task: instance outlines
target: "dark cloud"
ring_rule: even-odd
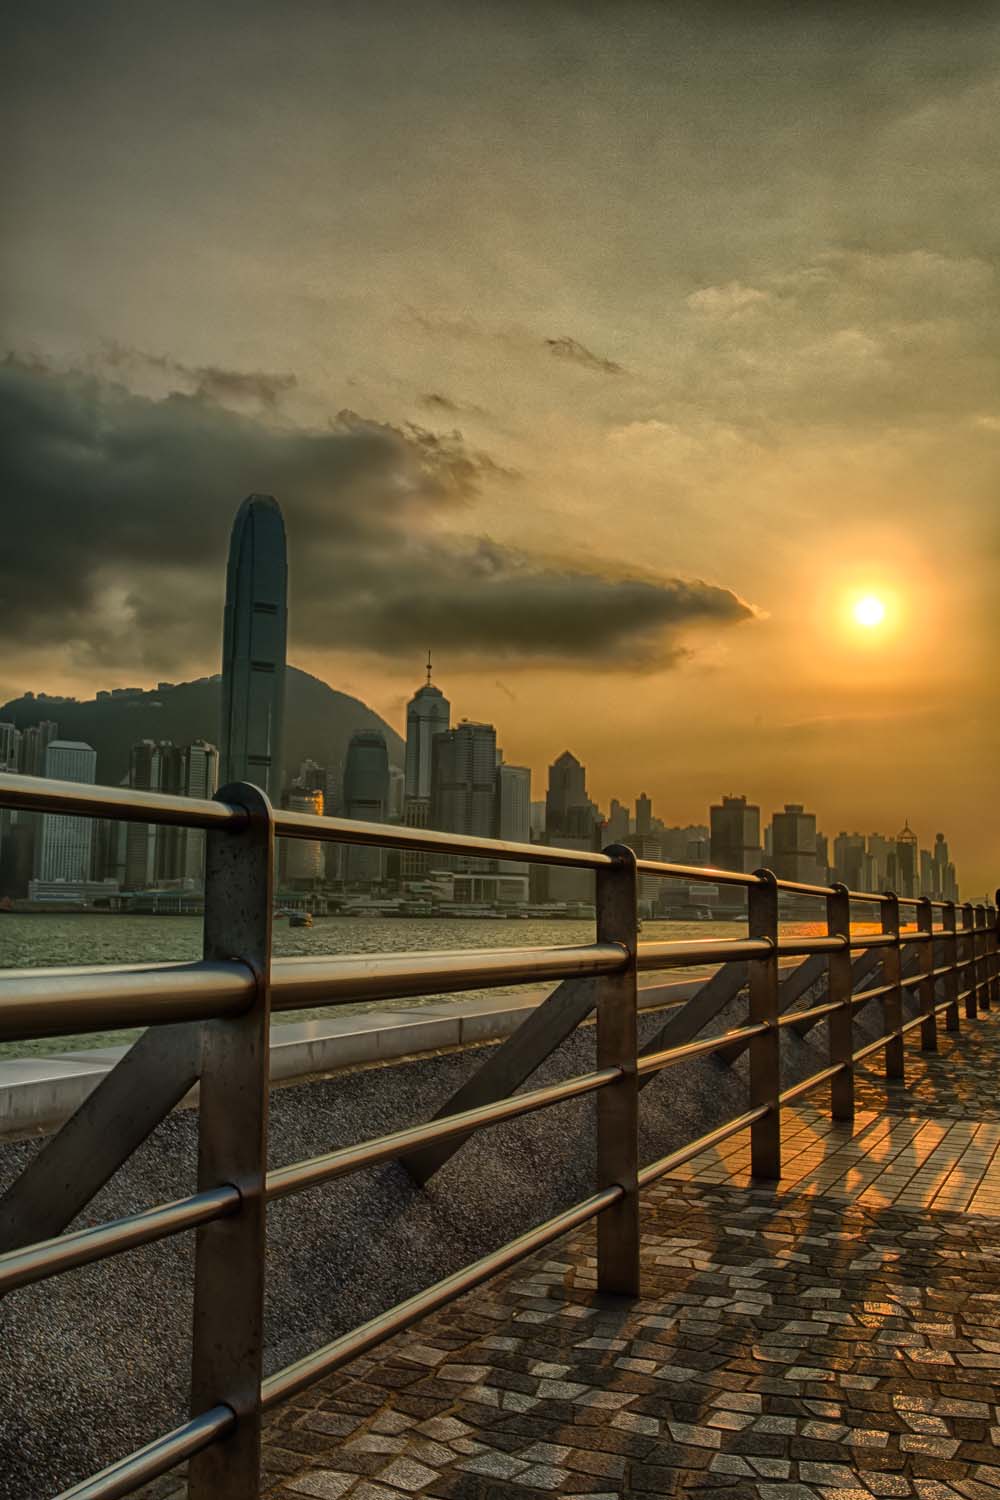
[[[153,354],[115,344],[106,344],[100,363],[112,370],[124,373],[143,368],[161,373],[171,380],[179,380],[193,395],[224,404],[248,402],[257,403],[271,411],[276,409],[282,397],[294,390],[297,384],[296,376],[290,372],[283,373],[236,370],[215,365],[201,366],[189,365],[165,355]]]
[[[292,639],[302,647],[366,648],[392,656],[420,641],[475,655],[531,660],[665,662],[676,656],[675,629],[699,621],[725,625],[749,618],[753,611],[730,590],[706,583],[653,577],[614,577],[527,555],[487,539],[440,532],[439,523],[476,497],[483,482],[509,477],[487,454],[467,451],[458,431],[444,436],[414,426],[404,430],[345,411],[324,430],[292,429],[224,408],[204,395],[173,394],[156,401],[90,375],[61,373],[9,358],[0,367],[0,520],[7,543],[0,555],[0,592],[8,660],[17,647],[64,648],[73,662],[163,671],[216,654],[228,533],[238,501],[251,490],[275,492],[285,511],[290,542]]]
[[[546,345],[554,356],[579,364],[597,373],[616,375],[624,373],[624,367],[614,361],[596,355],[572,337],[546,338]]]

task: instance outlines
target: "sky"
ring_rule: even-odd
[[[0,97],[0,537],[0,702],[25,690],[77,693],[218,671],[227,531],[245,493],[274,492],[285,513],[290,549],[290,661],[368,702],[399,728],[428,647],[456,716],[496,722],[507,760],[532,766],[537,797],[549,762],[567,746],[584,761],[598,802],[650,793],[667,823],[701,821],[722,793],[746,793],[768,815],[789,800],[816,810],[823,830],[946,832],[969,897],[996,886],[998,472],[1000,468],[1000,150],[1000,12],[992,6],[608,3],[287,3],[39,4],[9,16]],[[885,601],[885,623],[868,631],[851,614],[867,593]]]

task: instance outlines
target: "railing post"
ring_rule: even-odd
[[[256,1500],[260,1486],[260,1389],[262,1369],[268,1097],[268,1044],[274,837],[272,809],[264,793],[242,782],[219,791],[218,800],[246,807],[250,820],[240,832],[208,831],[206,853],[204,958],[240,961],[251,969],[258,983],[250,1008],[237,1018],[205,1022],[200,1092],[198,1189],[232,1183],[243,1197],[240,1213],[197,1230],[192,1371],[192,1414],[197,1414],[222,1402],[231,1406],[238,1419],[232,1435],[191,1459],[188,1500]]]
[[[754,1179],[779,1180],[781,1172],[780,1067],[780,1031],[778,1025],[778,892],[774,873],[766,868],[755,872],[758,883],[748,888],[748,934],[750,938],[766,940],[772,945],[770,955],[749,961],[749,1018],[751,1024],[767,1024],[767,1031],[751,1039],[749,1047],[749,1088],[751,1108],[767,1105],[768,1112],[751,1125],[751,1172]]]
[[[946,1031],[957,1032],[960,1028],[958,1001],[959,989],[958,959],[959,955],[957,931],[957,911],[955,902],[949,901],[945,907],[943,916],[944,936],[943,948],[947,956],[949,971],[944,977],[945,998],[949,1003],[946,1013]]]
[[[847,941],[843,950],[830,953],[828,961],[828,998],[830,1003],[838,1002],[838,1009],[829,1013],[828,1038],[830,1064],[840,1064],[840,1071],[831,1079],[831,1117],[835,1120],[849,1122],[854,1120],[853,1004],[852,955],[849,946],[851,931],[850,895],[846,885],[838,882],[827,897],[827,931],[829,936],[844,937]]]
[[[900,925],[900,906],[898,896],[893,892],[887,892],[881,907],[881,932],[894,936],[893,946],[882,950],[882,969],[884,982],[893,987],[882,998],[883,1027],[888,1040],[885,1049],[885,1077],[890,1080],[904,1080],[904,1038],[899,1034],[903,1019],[901,979],[902,975]]]
[[[1000,891],[995,895],[995,904],[988,909],[988,917],[989,929],[988,946],[990,957],[989,964],[991,1003],[1000,1004],[1000,934],[997,927],[1000,922]]]
[[[963,956],[966,966],[964,970],[965,980],[965,1014],[967,1019],[976,1019],[978,1012],[976,946],[974,926],[974,910],[971,903],[964,903],[962,909]]]
[[[989,943],[986,907],[980,903],[974,909],[975,923],[977,1005],[980,1011],[987,1011],[991,1009],[991,999],[989,979]]]
[[[623,845],[611,845],[604,851],[614,862],[596,871],[597,942],[622,944],[628,952],[628,963],[621,972],[597,979],[597,1068],[619,1067],[623,1076],[619,1081],[599,1091],[596,1101],[598,1189],[618,1185],[624,1188],[624,1196],[600,1214],[597,1223],[598,1291],[608,1294],[632,1297],[639,1296],[639,1254],[637,1013],[637,881],[635,852]]]
[[[922,1021],[920,1032],[922,1051],[937,1052],[937,1021],[935,1009],[935,989],[933,977],[935,944],[932,935],[929,940],[918,945],[917,961],[921,978],[918,990],[918,1000]],[[917,909],[917,926],[920,933],[933,934],[934,909],[930,898],[923,898]]]

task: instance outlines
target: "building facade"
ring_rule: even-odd
[[[44,882],[87,882],[91,875],[95,823],[93,819],[72,816],[47,814],[43,816],[37,872],[37,878]],[[96,781],[96,750],[84,742],[52,739],[46,747],[44,772],[47,778],[94,785]]]
[[[280,508],[272,496],[251,494],[242,504],[233,525],[228,564],[224,622],[220,744],[222,785],[244,780],[259,785],[277,805],[284,785],[282,769],[287,621],[287,570],[285,530]]]
[[[353,735],[349,743],[344,769],[343,788],[344,814],[349,819],[371,822],[385,822],[387,816],[390,784],[388,752],[384,735],[377,731],[361,731]],[[343,863],[344,878],[350,883],[375,883],[384,879],[386,851],[381,848],[349,845],[344,846]]]

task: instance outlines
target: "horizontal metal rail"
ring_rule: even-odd
[[[860,1061],[888,1045],[893,1040],[901,1035],[901,1029],[896,1029],[881,1036],[874,1041],[854,1051],[852,1055],[855,1062]]]
[[[817,1020],[826,1015],[832,1014],[842,1009],[845,1005],[845,1001],[838,1001],[827,1002],[805,1009],[793,1010],[780,1015],[776,1024],[781,1028],[796,1025],[805,1020]]]
[[[238,1015],[251,1003],[255,987],[250,967],[238,962],[200,962],[194,963],[52,969],[9,969],[0,971],[0,1042]]]
[[[181,1232],[238,1212],[243,1198],[235,1186],[224,1186],[195,1194],[142,1212],[51,1239],[0,1256],[0,1296],[12,1290]]]
[[[236,833],[247,825],[247,810],[217,801],[179,796],[132,788],[99,786],[34,776],[2,773],[0,777],[0,807],[21,811],[58,815],[78,816],[207,829],[221,829]]]
[[[338,958],[276,960],[272,969],[272,1009],[278,1011],[336,1004],[571,978],[594,977],[618,972],[626,966],[627,950],[616,943],[593,944],[561,947],[483,950],[435,951],[370,956],[362,954]]]
[[[683,1165],[694,1157],[749,1127],[769,1113],[770,1106],[765,1105],[750,1110],[671,1153],[640,1169],[638,1175],[638,1182],[640,1189],[647,1187],[677,1167]]]
[[[737,1028],[696,1041],[655,1052],[640,1055],[637,1062],[639,1076],[658,1072],[667,1067],[715,1051],[724,1046],[744,1042],[764,1033],[769,1029],[766,1022]]]
[[[779,1101],[782,1106],[792,1102],[821,1084],[831,1079],[839,1073],[847,1066],[843,1063],[836,1063],[825,1068],[783,1091],[779,1097]]]
[[[517,1237],[505,1245],[420,1292],[267,1379],[262,1384],[262,1409],[266,1411],[438,1308],[443,1306],[547,1244],[598,1215],[625,1195],[621,1186],[610,1186]]]
[[[229,1434],[236,1424],[236,1414],[229,1406],[220,1404],[207,1411],[139,1450],[60,1494],[55,1500],[120,1500],[148,1482],[166,1473]]]
[[[518,1117],[595,1091],[621,1079],[622,1069],[611,1067],[542,1087],[529,1092],[460,1112],[271,1171],[266,1179],[266,1193],[269,1201],[327,1182],[351,1172],[397,1158],[416,1148]]]

